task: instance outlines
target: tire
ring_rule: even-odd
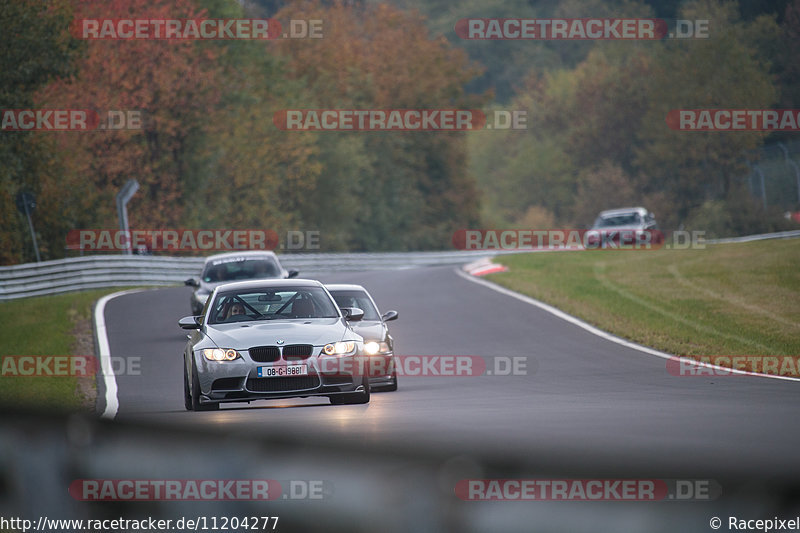
[[[200,403],[200,391],[201,389],[197,375],[196,368],[193,362],[192,369],[192,388],[191,400],[193,411],[213,411],[219,409],[219,403]]]
[[[350,393],[338,396],[337,398],[338,402],[334,402],[334,398],[331,398],[331,403],[338,405],[345,404],[343,405],[365,404],[370,402],[370,390],[369,379],[366,375],[362,383],[364,387],[364,392]]]
[[[397,376],[396,372],[393,372],[392,377],[392,382],[381,390],[389,392],[393,391],[397,391],[398,387],[398,383]]]
[[[183,371],[184,393],[184,400],[185,408],[188,412],[193,410],[193,404],[191,392],[189,386],[189,381],[185,365]]]

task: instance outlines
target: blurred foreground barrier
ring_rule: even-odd
[[[408,441],[392,443],[318,434],[309,428],[266,432],[234,430],[225,425],[222,411],[200,421],[199,413],[167,413],[162,424],[101,421],[88,415],[58,415],[7,410],[0,419],[0,524],[11,519],[29,520],[27,531],[170,531],[253,531],[352,533],[451,532],[466,533],[492,531],[537,533],[551,531],[637,533],[708,532],[711,517],[720,517],[727,524],[730,515],[749,519],[799,516],[798,478],[769,476],[717,477],[722,495],[709,501],[535,501],[467,501],[457,488],[474,479],[482,486],[493,480],[538,479],[649,479],[655,476],[676,477],[677,472],[625,465],[623,455],[615,455],[617,463],[584,461],[579,465],[559,448],[522,456],[498,455],[493,442],[482,450],[459,451],[459,447],[426,449]],[[111,520],[171,520],[168,528],[113,526]],[[269,482],[269,498],[242,489]],[[308,406],[309,411],[338,411],[334,406]],[[91,526],[88,520],[105,520],[110,526]],[[182,488],[170,496],[166,487],[177,484]],[[57,520],[81,520],[57,527]],[[193,493],[183,490],[194,484],[201,488]],[[13,523],[4,530],[26,530]]]

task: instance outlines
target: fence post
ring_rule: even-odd
[[[784,143],[780,142],[779,141],[778,146],[783,150],[786,163],[794,169],[796,178],[797,186],[798,199],[798,203],[800,203],[800,169],[794,160],[792,160],[789,156],[788,150]]]
[[[134,179],[129,179],[116,196],[116,200],[120,229],[126,237],[127,241],[127,244],[125,253],[129,255],[132,254],[132,246],[129,229],[127,211],[126,205],[139,188],[139,183]]]
[[[764,175],[757,163],[749,163],[752,169],[760,178],[760,190],[762,198],[763,204],[765,211],[767,207],[767,201],[766,196]]]

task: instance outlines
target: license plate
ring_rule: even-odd
[[[291,365],[267,367],[258,367],[257,374],[258,372],[258,377],[274,377],[297,376],[303,376],[308,375],[308,366],[304,364],[297,364],[295,365]]]

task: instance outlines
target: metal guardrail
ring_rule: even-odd
[[[716,244],[739,243],[773,239],[800,238],[800,230],[793,230],[791,231],[787,231],[772,233],[729,238],[715,239],[708,239],[703,242],[709,244]]]
[[[0,267],[0,301],[26,297],[57,294],[89,289],[141,285],[159,286],[181,284],[186,278],[198,275],[204,261],[204,257],[185,257],[118,255],[97,255]],[[442,265],[458,265],[501,254],[521,252],[516,250],[482,250],[476,251],[353,253],[289,254],[280,256],[281,262],[285,268],[298,269],[302,276],[323,272],[379,270],[398,269]],[[720,239],[708,239],[704,243],[711,244],[740,243],[771,239],[800,238],[800,230]]]
[[[24,297],[56,294],[87,289],[145,284],[152,285],[170,285],[197,274],[202,264],[202,258],[192,258],[120,256],[105,255],[64,259],[4,267],[0,267],[0,300],[5,300]]]
[[[125,255],[98,255],[0,267],[0,301],[33,296],[50,295],[89,289],[138,285],[173,285],[182,283],[186,278],[199,275],[204,257],[139,256]],[[462,264],[482,257],[493,256],[496,252],[478,251],[454,251],[450,252],[421,252],[317,254],[280,255],[281,262],[285,268],[301,270],[301,275],[322,272],[398,269],[425,266]]]

